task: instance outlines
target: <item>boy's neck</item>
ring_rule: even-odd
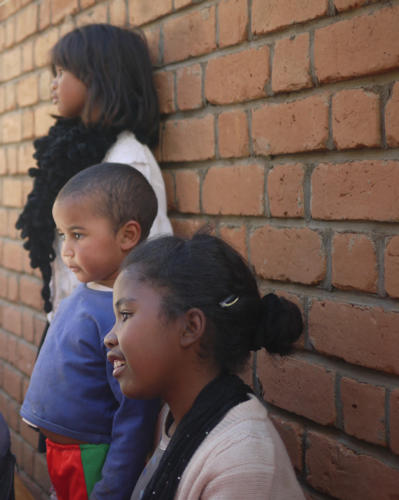
[[[101,291],[108,291],[113,289],[113,284],[110,286],[100,283],[96,282],[89,282],[85,285],[90,289]]]

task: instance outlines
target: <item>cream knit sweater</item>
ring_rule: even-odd
[[[289,458],[280,437],[269,418],[266,408],[252,395],[250,400],[231,409],[220,423],[214,428],[195,453],[184,472],[174,500],[306,500],[298,483]],[[163,431],[162,443],[167,446],[168,438]]]

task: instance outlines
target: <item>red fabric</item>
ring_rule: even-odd
[[[82,461],[80,446],[76,444],[71,444],[65,445],[56,443],[48,439],[46,440],[47,450],[47,462],[49,474],[53,485],[57,495],[58,500],[88,500],[86,485]]]

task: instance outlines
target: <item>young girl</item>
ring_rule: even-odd
[[[191,241],[169,236],[142,243],[128,255],[114,286],[115,327],[107,334],[104,342],[109,349],[108,358],[113,365],[113,374],[126,396],[141,398],[161,397],[170,408],[162,422],[162,435],[157,449],[137,482],[131,499],[205,500],[216,499],[243,500],[305,500],[297,482],[286,451],[262,404],[235,374],[245,365],[251,351],[265,347],[270,353],[287,354],[303,328],[299,309],[288,300],[269,294],[261,299],[254,277],[239,255],[220,239],[207,235],[195,235]]]
[[[148,180],[156,193],[159,211],[149,234],[171,233],[171,226],[166,214],[166,201],[165,188],[160,170],[149,148],[158,143],[159,115],[158,103],[152,79],[152,67],[146,43],[141,35],[132,31],[105,24],[92,24],[73,30],[58,41],[51,51],[51,63],[54,75],[51,91],[53,102],[57,105],[59,116],[47,135],[35,141],[35,157],[39,168],[31,168],[28,173],[35,179],[34,186],[16,226],[26,240],[24,246],[29,252],[31,267],[40,269],[43,277],[42,294],[46,313],[56,309],[61,299],[69,295],[78,281],[62,262],[59,251],[60,245],[55,235],[51,209],[56,196],[67,180],[84,168],[104,161],[134,165]]]

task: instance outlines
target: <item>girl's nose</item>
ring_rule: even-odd
[[[115,328],[115,326],[114,326],[111,331],[107,333],[104,339],[104,343],[107,349],[111,349],[119,344],[116,336],[114,332]]]
[[[67,243],[65,242],[63,242],[61,252],[62,257],[72,257],[74,254],[72,247]]]

